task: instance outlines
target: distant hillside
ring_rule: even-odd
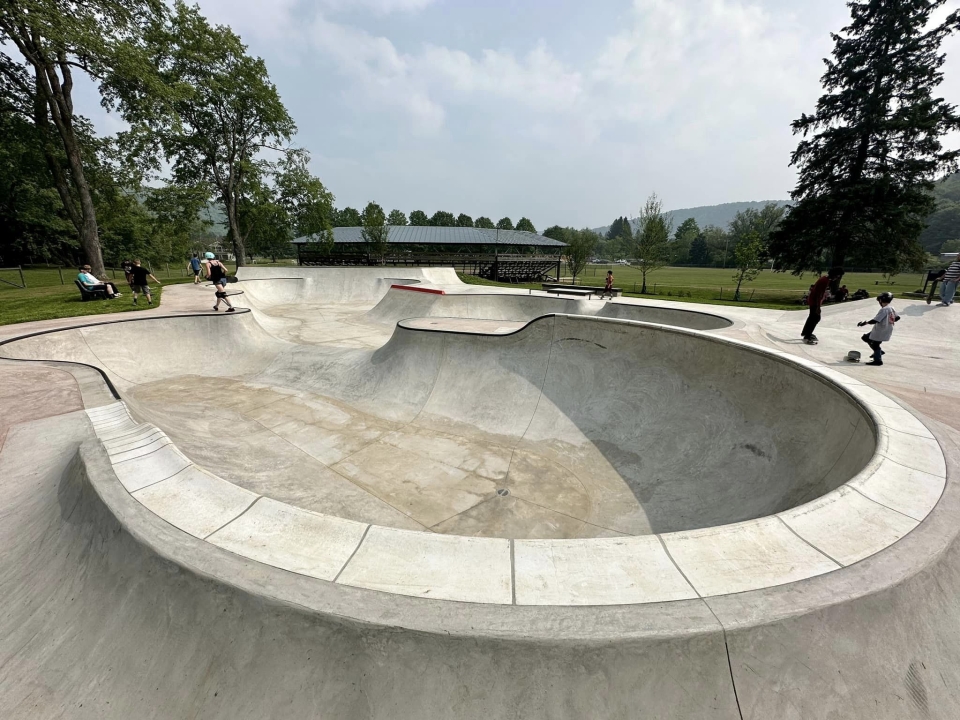
[[[960,238],[960,172],[948,177],[934,187],[934,194],[937,200],[937,210],[928,217],[928,227],[921,233],[920,242],[928,252],[938,253],[944,242]]]
[[[704,206],[668,211],[666,214],[673,219],[673,224],[675,228],[688,218],[693,218],[701,228],[712,225],[725,229],[734,218],[736,213],[750,208],[759,209],[770,203],[780,206],[788,204],[787,200],[769,200],[763,201],[733,202],[710,206]],[[610,225],[594,229],[594,231],[605,235]],[[630,221],[636,230],[639,221],[635,218]]]
[[[227,220],[225,211],[222,203],[211,202],[207,203],[206,207],[200,211],[200,219],[211,224],[208,229],[213,235],[226,236],[227,232]]]
[[[945,241],[960,239],[960,172],[948,177],[936,185],[933,191],[937,201],[937,210],[928,217],[928,225],[919,238],[926,251],[937,254]],[[674,210],[667,213],[673,220],[674,229],[688,218],[693,218],[701,229],[710,224],[725,229],[733,219],[737,212],[750,208],[759,209],[771,202],[779,206],[787,205],[789,201],[783,200],[739,202]],[[610,225],[593,229],[598,233],[605,234]],[[635,218],[630,221],[635,230],[639,221]]]

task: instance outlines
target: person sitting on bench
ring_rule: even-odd
[[[121,296],[116,287],[113,283],[105,280],[101,281],[94,276],[90,265],[83,265],[79,270],[77,278],[80,283],[89,291],[93,292],[100,291],[105,291],[109,300]]]

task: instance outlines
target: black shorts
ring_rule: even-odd
[[[200,273],[200,270],[198,269],[193,271],[195,276],[195,277],[199,277]]]

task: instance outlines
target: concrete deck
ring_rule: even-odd
[[[272,282],[269,270],[251,271],[241,284],[249,314],[190,316],[187,309],[207,301],[204,288],[175,288],[152,318],[39,335],[0,347],[4,356],[81,362],[105,370],[123,401],[107,396],[95,371],[74,365],[0,362],[0,370],[23,386],[37,377],[62,378],[30,407],[58,407],[64,415],[16,415],[0,455],[4,488],[34,510],[14,514],[21,534],[38,523],[70,545],[71,539],[44,510],[42,480],[32,500],[22,475],[45,449],[54,465],[38,474],[81,496],[84,513],[115,518],[141,552],[117,535],[125,559],[144,552],[238,593],[304,609],[318,622],[470,638],[481,655],[442,649],[420,635],[405,641],[404,653],[452,678],[413,696],[395,684],[407,668],[382,666],[400,658],[383,646],[370,657],[389,686],[372,705],[352,701],[344,717],[514,717],[481,674],[489,673],[527,717],[620,716],[629,706],[667,717],[832,717],[925,717],[954,717],[958,706],[954,651],[928,638],[958,632],[956,607],[924,615],[950,594],[921,580],[928,572],[954,578],[956,435],[956,318],[915,302],[895,303],[904,317],[882,369],[847,365],[839,360],[858,339],[854,321],[872,314],[866,302],[827,309],[816,348],[795,344],[803,314],[659,303],[579,301],[459,286],[444,270],[416,271],[385,279],[372,270],[310,272]],[[594,647],[589,665],[610,677],[616,656],[622,678],[684,676],[686,695],[630,681],[613,691],[586,681],[579,648]],[[845,613],[857,618],[811,646],[801,631],[788,649],[762,640]],[[854,693],[796,674],[800,655],[814,663],[836,663]],[[69,618],[44,624],[34,602],[20,595],[14,610],[36,623],[37,637],[71,632]],[[0,682],[0,708],[26,711],[23,676]],[[913,638],[887,643],[869,634],[878,617],[892,629],[911,624]],[[0,569],[16,586],[33,587],[12,551]],[[941,672],[942,688],[934,689],[911,657],[924,655]],[[875,654],[855,669],[837,653],[869,645]],[[445,295],[389,290],[399,282],[445,289]],[[477,701],[458,714],[457,683],[476,693]],[[202,604],[203,588],[179,589],[177,602]],[[334,681],[325,659],[306,672],[320,682]],[[91,695],[68,683],[44,698]],[[27,661],[59,673],[30,649],[9,666]],[[912,597],[866,612],[872,597]],[[749,658],[761,655],[773,672],[756,677]],[[530,684],[516,685],[515,662],[527,663]],[[170,701],[183,710],[199,708],[188,692]],[[332,661],[359,639],[350,632],[339,650],[322,653]],[[14,638],[0,625],[0,664]],[[242,639],[250,628],[234,617],[231,629]],[[129,675],[113,679],[115,695],[130,685]],[[2,327],[0,338],[34,330]],[[783,682],[797,682],[784,706]],[[11,534],[3,540],[15,551],[23,543]],[[199,633],[218,626],[211,616]]]

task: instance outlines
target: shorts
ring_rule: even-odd
[[[194,270],[193,270],[195,277],[199,277],[200,273],[200,270],[198,269]]]
[[[130,284],[131,291],[135,293],[141,292],[144,294],[151,294],[151,288],[147,285],[142,285]]]
[[[214,281],[214,285],[222,288],[225,289],[227,282],[226,276]]]

